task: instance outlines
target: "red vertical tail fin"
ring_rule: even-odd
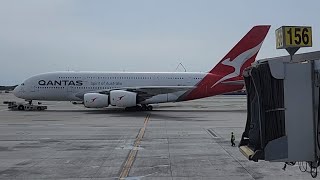
[[[254,27],[241,39],[221,61],[198,83],[196,88],[182,96],[182,99],[187,100],[196,99],[225,93],[240,90],[243,88],[244,84],[230,83],[231,82],[236,82],[243,79],[242,74],[244,69],[250,66],[254,62],[257,55],[268,32],[270,27],[269,25],[261,25]]]
[[[221,76],[223,77],[213,84],[216,85],[220,82],[229,79],[237,77],[241,77],[244,69],[248,67],[254,62],[257,55],[268,32],[270,27],[269,25],[262,25],[260,26],[256,26],[251,29],[230,51],[210,72],[210,73]]]

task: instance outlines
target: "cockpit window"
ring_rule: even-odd
[[[23,86],[24,84],[25,83],[20,84]]]

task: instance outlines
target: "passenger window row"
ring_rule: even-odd
[[[57,77],[60,79],[81,79],[81,77]]]
[[[88,79],[152,79],[152,77],[88,77],[90,76],[86,77]],[[182,77],[158,77],[156,78],[167,79],[185,79]],[[60,79],[81,79],[81,77],[57,77]],[[196,79],[203,79],[201,78],[193,78]]]
[[[42,86],[38,87],[40,86],[35,87],[38,89],[63,89],[66,87],[54,86],[48,86],[40,87]]]
[[[81,89],[109,89],[120,88],[118,87],[77,87],[71,86],[68,88]],[[35,88],[40,89],[63,89],[66,87],[52,86],[48,86],[40,87],[38,86]]]

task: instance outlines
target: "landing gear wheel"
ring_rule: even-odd
[[[148,111],[152,111],[153,110],[153,106],[149,105],[148,104],[147,109]]]
[[[138,105],[135,107],[136,112],[137,111],[142,111],[142,106]]]
[[[142,109],[142,107],[138,105],[137,106],[129,107],[125,107],[125,111],[141,111]]]
[[[142,111],[146,111],[147,110],[147,106],[146,105],[142,105],[141,108]]]
[[[18,110],[22,110],[21,111],[25,109],[23,105],[19,105],[18,108]]]

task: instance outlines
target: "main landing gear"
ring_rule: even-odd
[[[153,106],[149,105],[142,104],[144,105],[139,105],[132,107],[126,107],[125,110],[128,111],[152,111],[153,110]]]
[[[141,110],[144,111],[152,111],[153,110],[153,106],[149,105],[142,104],[144,105],[141,106]]]

